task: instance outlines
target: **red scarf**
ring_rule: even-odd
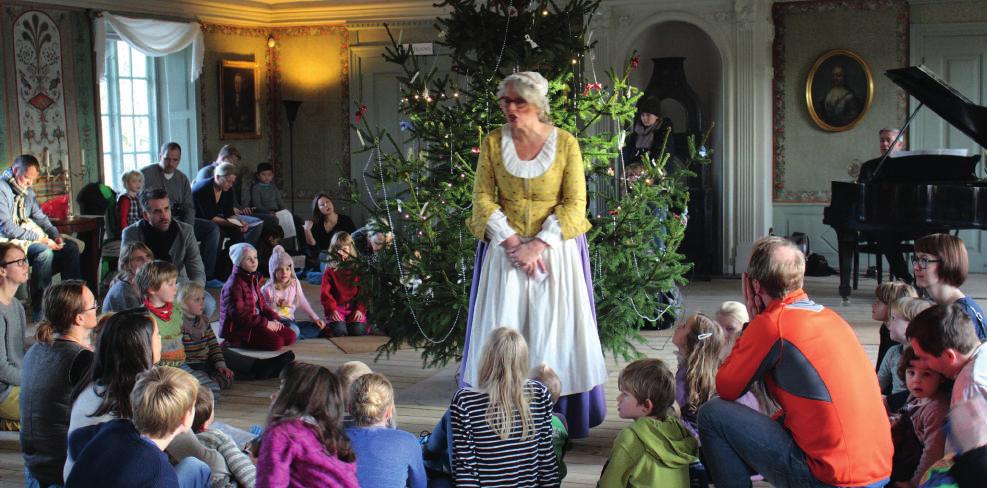
[[[165,303],[165,305],[161,307],[155,307],[151,304],[149,300],[145,300],[144,304],[149,311],[154,315],[164,321],[170,321],[172,315],[173,309],[173,303]]]

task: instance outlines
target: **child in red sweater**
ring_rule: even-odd
[[[367,334],[368,330],[365,305],[357,300],[360,279],[351,269],[346,269],[343,263],[357,255],[354,241],[349,233],[342,231],[337,233],[333,236],[329,249],[330,261],[323,274],[320,296],[331,334],[335,337],[348,335],[359,336]]]

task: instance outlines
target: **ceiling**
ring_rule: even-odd
[[[32,3],[50,4],[109,11],[122,14],[143,14],[179,19],[196,19],[206,22],[244,25],[277,26],[331,24],[349,24],[387,20],[392,22],[397,21],[431,20],[437,15],[437,9],[433,6],[434,0],[140,0],[32,0]]]

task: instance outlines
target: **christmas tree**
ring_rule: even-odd
[[[605,351],[626,358],[638,356],[634,343],[643,343],[639,328],[671,311],[660,295],[685,281],[683,276],[691,267],[677,251],[686,227],[682,214],[689,198],[684,182],[692,165],[704,163],[691,143],[688,165],[669,165],[669,154],[645,161],[645,173],[633,181],[625,178],[621,150],[624,129],[632,123],[640,91],[627,83],[629,70],[637,68],[637,56],[628,61],[620,73],[607,70],[604,81],[582,77],[593,53],[587,26],[600,0],[571,0],[563,6],[553,2],[448,0],[437,6],[452,8],[449,14],[436,20],[439,42],[450,49],[453,74],[424,69],[425,63],[392,36],[384,59],[404,68],[399,79],[403,94],[400,105],[402,140],[374,126],[364,115],[366,108],[357,103],[355,128],[369,160],[366,169],[351,182],[355,201],[366,202],[377,230],[391,230],[395,237],[386,250],[360,262],[362,295],[373,319],[391,338],[382,352],[389,353],[406,344],[420,349],[426,366],[442,365],[461,358],[464,345],[476,241],[465,225],[471,211],[473,180],[482,139],[492,130],[506,123],[497,103],[497,83],[514,71],[538,71],[550,80],[551,115],[554,125],[575,135],[580,142],[587,178],[592,228],[588,233],[599,332]]]

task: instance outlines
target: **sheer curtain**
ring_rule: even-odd
[[[159,20],[131,18],[103,12],[94,21],[94,47],[96,54],[98,80],[105,76],[106,29],[108,24],[120,38],[147,56],[158,57],[181,51],[191,44],[193,64],[191,72],[191,81],[195,81],[201,73],[204,53],[204,40],[200,24],[196,22],[185,23]]]

